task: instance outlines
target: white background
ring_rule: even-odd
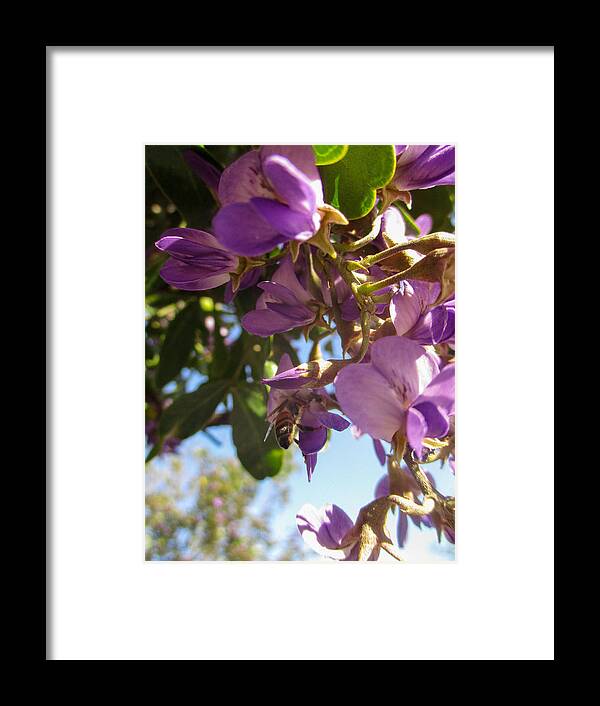
[[[48,49],[49,68],[51,303],[51,385],[52,659],[270,659],[365,659],[496,660],[553,659],[553,51],[469,51],[66,50]],[[281,563],[144,563],[143,538],[143,407],[144,143],[235,144],[336,143],[455,143],[457,148],[458,326],[458,562],[440,565]],[[156,89],[167,87],[170,100],[156,101]]]

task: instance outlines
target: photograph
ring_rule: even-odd
[[[530,46],[46,46],[47,373],[46,470],[46,660],[355,661],[554,660],[554,78],[555,46]]]
[[[145,502],[146,561],[345,561],[438,562],[454,561],[455,531],[455,149],[453,144],[251,145],[146,145],[145,150]]]

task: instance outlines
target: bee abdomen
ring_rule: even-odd
[[[284,449],[288,449],[291,445],[293,441],[294,431],[294,426],[291,418],[288,420],[283,420],[275,426],[275,432],[276,438],[279,446]]]

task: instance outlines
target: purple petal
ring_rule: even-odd
[[[266,378],[262,379],[262,383],[270,386],[276,389],[297,389],[305,385],[309,376],[305,368],[295,367],[290,366],[290,367],[280,371],[279,373],[279,369],[276,375],[270,378]]]
[[[412,402],[427,386],[439,371],[438,365],[433,355],[427,352],[423,347],[408,339],[400,336],[389,336],[377,340],[371,347],[371,361],[376,370],[392,385],[402,403],[406,405]],[[370,432],[375,437],[390,440],[384,436]],[[364,427],[359,424],[364,431],[369,431]]]
[[[221,205],[225,206],[236,203],[244,203],[255,197],[273,198],[273,193],[262,172],[261,159],[257,150],[253,150],[243,155],[224,170],[219,181],[218,195]]]
[[[441,145],[419,146],[411,145],[406,148],[398,158],[396,173],[392,181],[395,188],[401,191],[405,190],[430,188],[437,185],[448,184],[454,184],[454,145]]]
[[[165,263],[160,272],[161,277],[169,284],[174,287],[186,291],[197,291],[211,289],[219,286],[229,281],[230,277],[228,272],[218,272],[210,271],[205,268],[199,267],[171,258]]]
[[[274,155],[263,159],[263,171],[279,198],[295,210],[312,216],[316,206],[316,195],[308,178],[293,164],[286,158],[279,155]]]
[[[440,305],[424,315],[407,335],[413,340],[423,345],[431,345],[443,343],[453,340],[455,332],[454,325],[454,309],[444,305]]]
[[[272,228],[283,235],[287,238],[292,238],[301,241],[305,241],[315,234],[317,227],[311,215],[294,210],[288,206],[272,199],[260,198],[252,198],[250,203]]]
[[[422,451],[422,445],[423,439],[427,434],[427,426],[426,421],[422,413],[414,407],[411,407],[408,411],[406,428],[407,438],[411,447],[420,458]]]
[[[235,253],[246,256],[253,256],[265,254],[287,239],[270,226],[249,203],[237,203],[225,206],[218,211],[213,220],[213,229],[221,244]]]
[[[277,301],[293,306],[297,306],[299,302],[293,292],[285,286],[276,282],[270,281],[259,282],[258,287],[272,296]]]
[[[291,321],[295,322],[295,326],[299,326],[306,325],[313,322],[315,318],[314,312],[299,304],[292,306],[275,302],[266,302],[266,308],[288,318]]]
[[[426,436],[433,438],[441,438],[447,435],[449,430],[449,419],[443,408],[440,408],[428,400],[417,405],[413,405],[413,409],[419,410],[425,421],[426,427]]]
[[[327,428],[323,427],[319,427],[319,428],[307,430],[300,429],[299,436],[299,440],[298,444],[303,454],[306,455],[315,454],[323,448],[327,440]]]
[[[301,507],[296,516],[297,527],[303,539],[310,547],[321,555],[338,559],[342,559],[348,556],[350,548],[345,551],[338,548],[345,535],[353,528],[353,523],[349,516],[340,508],[335,505],[326,505],[318,510],[310,504],[306,504]]]
[[[288,317],[277,312],[267,309],[257,309],[244,315],[241,320],[241,324],[245,330],[252,334],[263,337],[267,337],[276,333],[281,333],[292,330],[299,325],[297,320],[288,318]],[[305,322],[310,324],[310,321]]]
[[[374,437],[373,442],[375,453],[381,465],[385,465],[387,458],[386,452],[380,439],[375,439]]]
[[[323,190],[319,171],[315,164],[315,160],[314,153],[310,145],[269,145],[260,147],[260,153],[263,165],[268,158],[274,155],[286,158],[288,160],[307,177],[315,194],[317,204],[323,204]]]
[[[403,287],[393,296],[390,305],[390,315],[396,331],[399,336],[406,334],[417,322],[420,318],[422,313],[422,299],[409,282],[405,282]]]
[[[310,302],[312,298],[306,290],[300,283],[297,276],[290,256],[286,256],[282,261],[272,277],[272,281],[280,285],[284,286],[294,294],[299,302],[306,304]]]
[[[401,401],[387,379],[370,364],[351,364],[341,370],[335,381],[337,399],[345,415],[365,433],[369,433],[372,437],[391,441],[395,433],[401,426],[404,420],[405,414]]]
[[[408,530],[408,518],[405,512],[398,512],[397,533],[397,545],[401,548],[405,546]]]
[[[306,466],[308,482],[310,482],[312,478],[317,462],[318,458],[318,453],[311,453],[313,454],[304,455],[305,466]]]
[[[162,251],[168,251],[171,255],[173,252],[173,248],[179,246],[182,248],[187,247],[183,252],[192,254],[199,253],[204,254],[208,251],[217,251],[224,256],[229,255],[233,259],[234,257],[224,249],[222,244],[211,234],[207,232],[190,228],[171,228],[164,232],[161,237],[155,244],[158,249]]]
[[[455,413],[455,368],[454,364],[447,364],[438,375],[434,377],[423,393],[414,401],[413,405],[419,405],[423,402],[430,402],[444,411],[447,416],[451,415]]]
[[[420,231],[421,237],[430,233],[433,226],[433,218],[428,214],[422,214],[415,219]]]
[[[345,430],[350,426],[350,422],[339,415],[320,409],[314,413],[319,422],[325,427],[340,432]]]

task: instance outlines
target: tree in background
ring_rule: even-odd
[[[215,457],[204,448],[197,448],[186,454],[168,454],[147,464],[146,471],[146,560],[300,560],[306,558],[302,540],[296,532],[282,540],[275,537],[272,528],[272,518],[288,500],[287,480],[294,467],[289,462],[266,490],[244,470],[236,459]]]

